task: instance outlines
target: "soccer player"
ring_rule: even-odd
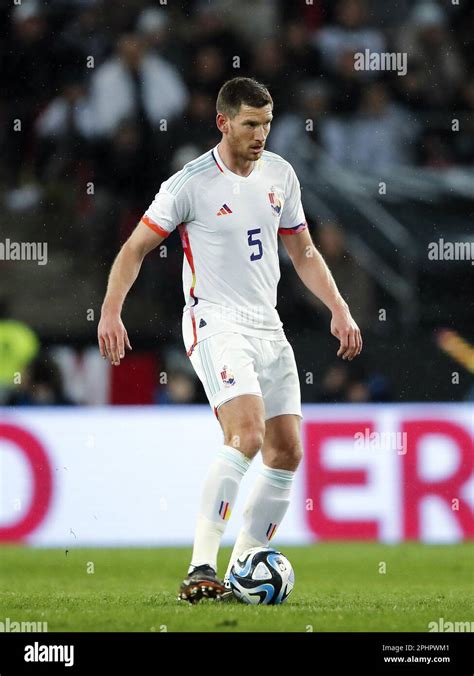
[[[120,316],[123,302],[138,274],[145,255],[178,228],[184,252],[183,263],[184,307],[182,321],[183,344],[223,431],[223,443],[218,449],[205,479],[197,521],[192,557],[187,576],[181,585],[179,598],[195,603],[204,596],[221,599],[228,597],[228,578],[233,561],[248,548],[268,545],[281,523],[289,505],[292,482],[302,456],[300,386],[293,350],[285,335],[275,306],[279,277],[278,234],[301,280],[332,311],[331,333],[340,340],[338,356],[351,361],[362,349],[361,333],[338,289],[328,268],[311,240],[301,202],[300,186],[292,166],[281,157],[264,149],[272,119],[273,101],[266,87],[251,78],[237,77],[223,84],[217,99],[217,126],[223,137],[217,146],[190,162],[162,184],[157,195],[112,265],[98,330],[100,353],[117,366],[131,344]],[[217,553],[243,477],[259,450],[264,463],[244,510],[242,525],[223,581],[217,577]]]

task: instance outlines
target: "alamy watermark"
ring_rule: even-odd
[[[364,450],[391,450],[396,451],[398,455],[405,455],[407,452],[407,432],[380,432],[372,431],[367,427],[361,432],[354,433],[355,446]]]
[[[428,625],[428,631],[431,632],[474,632],[474,621],[448,621],[441,617],[438,620],[429,622]]]
[[[445,241],[444,238],[440,238],[439,240],[428,244],[428,260],[447,261],[461,261],[470,260],[472,265],[474,263],[474,241],[468,242],[456,241],[458,242]]]
[[[8,617],[3,620],[5,621],[0,621],[0,633],[13,633],[36,632],[48,632],[48,622],[34,621],[29,622],[23,621],[14,621]]]
[[[256,328],[260,328],[264,326],[264,308],[260,305],[237,305],[233,307],[225,307],[219,306],[216,311],[221,321],[239,324],[245,324]],[[205,312],[203,310],[203,317],[205,316]]]
[[[356,52],[354,55],[354,69],[358,71],[390,71],[397,72],[397,76],[403,76],[407,74],[407,53],[401,52],[372,52],[368,49],[365,49],[364,52]]]
[[[15,242],[8,238],[3,242],[0,241],[0,260],[7,261],[37,261],[38,265],[45,265],[48,261],[48,246],[47,242]]]
[[[63,662],[65,667],[70,667],[74,665],[74,645],[47,645],[36,642],[34,644],[25,646],[24,651],[24,662]]]

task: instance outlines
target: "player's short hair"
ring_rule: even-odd
[[[219,91],[216,103],[216,109],[218,113],[224,114],[231,118],[235,117],[238,113],[242,104],[257,108],[263,107],[269,104],[273,107],[273,100],[267,88],[262,84],[252,78],[242,77],[236,77],[226,81]]]

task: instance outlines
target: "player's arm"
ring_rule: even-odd
[[[337,355],[345,359],[351,360],[362,351],[362,340],[360,330],[352,317],[347,304],[342,297],[331,273],[325,261],[314,245],[309,230],[306,228],[295,234],[289,230],[287,234],[282,234],[282,240],[298,275],[307,288],[326,305],[332,314],[331,327],[331,333],[340,340],[340,345]]]
[[[110,272],[106,294],[103,302],[100,321],[98,327],[98,339],[101,356],[110,360],[111,364],[118,365],[125,354],[125,347],[132,350],[125,326],[121,319],[121,312],[124,301],[139,273],[143,260],[147,254],[166,238],[152,229],[141,220],[129,238],[122,247],[113,264]]]

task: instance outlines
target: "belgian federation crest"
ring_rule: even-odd
[[[236,381],[233,373],[228,367],[224,365],[222,370],[221,371],[221,376],[223,383],[225,387],[229,387],[234,385]]]
[[[281,191],[277,189],[272,186],[268,195],[273,215],[278,218],[280,217],[284,202],[283,195]]]

